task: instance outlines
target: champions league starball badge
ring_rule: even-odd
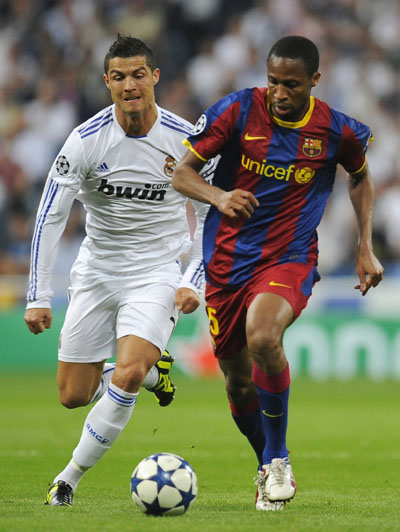
[[[67,175],[70,168],[70,165],[67,159],[64,155],[60,155],[57,159],[56,161],[56,165],[55,165],[57,172],[61,175]]]
[[[197,121],[193,129],[192,134],[192,135],[196,135],[199,134],[204,131],[205,128],[207,123],[207,119],[205,114],[202,114]]]

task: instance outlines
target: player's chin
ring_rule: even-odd
[[[138,113],[142,108],[142,101],[141,99],[131,100],[124,100],[126,99],[122,100],[122,106],[124,111],[129,114],[132,113]]]
[[[282,107],[275,104],[273,107],[274,115],[279,118],[284,119],[290,118],[291,115],[293,111],[294,110],[290,107]]]

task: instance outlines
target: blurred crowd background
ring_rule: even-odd
[[[271,46],[278,38],[288,34],[300,34],[312,39],[320,49],[322,79],[313,94],[336,108],[370,125],[375,138],[367,154],[376,189],[374,242],[377,253],[384,265],[387,275],[400,276],[400,159],[398,155],[400,148],[400,1],[394,0],[182,0],[0,0],[0,225],[0,276],[27,274],[29,265],[30,243],[34,220],[44,181],[54,158],[72,129],[111,102],[103,81],[103,58],[118,32],[141,38],[154,49],[162,77],[156,89],[157,103],[195,123],[203,110],[223,95],[241,88],[266,85],[266,57]],[[354,273],[357,227],[347,194],[345,174],[339,169],[334,191],[320,229],[320,269],[322,274],[337,275]],[[55,274],[66,275],[83,237],[84,219],[81,205],[75,204],[60,246]]]

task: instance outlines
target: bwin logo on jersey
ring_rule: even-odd
[[[125,187],[121,186],[116,186],[109,184],[107,179],[103,178],[100,185],[97,190],[109,196],[115,195],[117,197],[131,199],[136,198],[142,200],[161,201],[165,198],[166,190],[169,186],[168,184],[145,184],[143,188],[133,188],[129,186]]]

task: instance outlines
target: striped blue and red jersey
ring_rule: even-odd
[[[286,122],[272,117],[269,112],[267,88],[250,88],[228,95],[209,108],[199,119],[193,131],[184,144],[203,161],[220,154],[220,158],[212,184],[228,191],[238,188],[252,192],[260,203],[250,218],[239,217],[234,220],[219,212],[213,205],[210,209],[204,227],[203,249],[206,278],[212,285],[234,289],[243,285],[260,269],[277,263],[296,262],[317,264],[318,250],[317,230],[334,183],[337,165],[341,164],[348,173],[356,173],[366,165],[365,153],[372,134],[369,127],[346,115],[331,108],[325,103],[311,96],[309,110],[300,122]]]

